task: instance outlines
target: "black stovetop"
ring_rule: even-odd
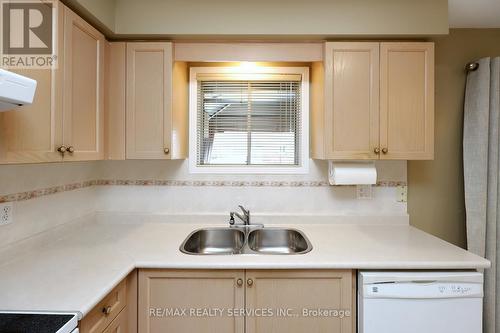
[[[55,333],[60,329],[74,317],[74,315],[68,314],[53,314],[31,313],[0,313],[0,333]]]

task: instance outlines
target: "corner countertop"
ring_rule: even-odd
[[[0,310],[26,310],[79,312],[83,317],[134,268],[195,269],[392,269],[396,270],[417,269],[477,269],[490,267],[489,261],[408,225],[336,224],[313,224],[287,225],[303,231],[312,243],[314,249],[307,254],[286,256],[278,255],[222,255],[196,256],[184,254],[179,251],[179,246],[188,234],[195,229],[214,225],[188,223],[165,217],[165,222],[151,222],[146,218],[134,217],[135,223],[119,222],[120,218],[90,216],[83,221],[66,225],[59,230],[41,236],[0,252]]]

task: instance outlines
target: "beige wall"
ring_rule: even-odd
[[[86,8],[89,12],[93,13],[96,17],[98,19],[104,24],[112,30],[114,30],[115,24],[115,16],[116,0],[78,0],[79,3]]]
[[[115,26],[115,18],[116,0],[62,0],[60,1],[81,16],[107,36],[110,36],[114,34]]]
[[[62,0],[78,8],[84,8],[118,35],[158,35],[183,38],[209,36],[223,35],[227,36],[236,35],[254,36],[260,39],[272,36],[304,36],[310,38],[321,36],[345,35],[423,35],[444,34],[448,33],[448,11],[447,0],[327,0],[290,0],[285,2],[278,0],[260,0],[246,1],[224,0],[212,1],[198,0]]]
[[[449,36],[435,38],[436,50],[436,125],[435,161],[409,161],[408,166],[409,196],[408,207],[410,217],[410,223],[419,228],[462,247],[466,246],[465,219],[462,156],[463,103],[466,77],[464,67],[466,63],[479,58],[489,56],[500,56],[500,29],[452,29]]]

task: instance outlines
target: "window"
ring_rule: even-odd
[[[191,68],[190,111],[190,171],[196,173],[306,173],[308,165],[308,69],[291,67],[283,68],[255,68],[252,73],[244,73],[232,67]]]

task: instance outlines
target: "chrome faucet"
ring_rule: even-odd
[[[235,224],[235,220],[234,218],[235,216],[239,218],[243,223],[246,226],[250,225],[250,211],[246,209],[241,205],[237,206],[240,208],[243,214],[243,215],[237,212],[230,212],[230,218],[229,223],[231,226]]]

